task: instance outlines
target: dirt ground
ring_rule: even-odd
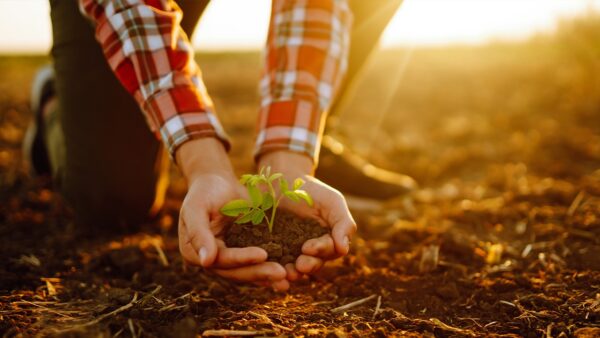
[[[80,337],[188,337],[217,335],[333,337],[464,337],[488,336],[561,337],[600,337],[600,47],[600,29],[585,18],[565,25],[556,35],[537,38],[526,43],[416,50],[391,99],[384,99],[380,89],[390,85],[389,73],[407,54],[406,50],[383,52],[366,77],[360,99],[342,117],[335,133],[359,150],[369,149],[368,107],[386,110],[385,123],[374,135],[377,145],[369,156],[379,165],[415,176],[422,188],[389,201],[349,200],[360,229],[349,256],[327,265],[320,273],[296,283],[287,294],[227,281],[199,269],[184,266],[177,249],[176,230],[178,208],[186,186],[174,168],[165,213],[156,221],[129,232],[93,234],[72,225],[70,214],[48,182],[27,177],[21,166],[20,142],[30,116],[27,101],[28,84],[36,67],[47,60],[42,57],[0,58],[0,278],[0,332],[4,337],[43,336]],[[202,54],[199,59],[225,125],[234,138],[233,159],[238,173],[250,169],[251,138],[257,100],[254,88],[259,63],[258,54]]]

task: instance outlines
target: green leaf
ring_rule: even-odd
[[[248,192],[254,208],[258,208],[261,205],[263,200],[261,191],[257,187],[253,185],[250,185],[246,187]]]
[[[280,189],[281,193],[286,194],[289,190],[289,186],[287,180],[285,178],[281,178],[280,183]]]
[[[271,173],[271,168],[272,167],[268,166],[265,168],[264,175],[265,177],[269,177]]]
[[[268,192],[265,192],[263,195],[263,199],[262,208],[263,210],[267,210],[273,206],[274,202],[273,196]]]
[[[243,215],[235,221],[235,223],[240,224],[242,224],[250,222],[253,218],[255,214],[258,209],[253,209]]]
[[[260,183],[267,183],[268,181],[267,177],[263,175],[261,177],[260,175],[257,181]]]
[[[243,186],[244,185],[255,175],[245,174],[240,178],[240,182]]]
[[[249,205],[248,201],[241,199],[237,199],[229,202],[223,206],[220,210],[220,211],[223,215],[230,216],[234,217],[246,212],[250,209],[250,205]]]
[[[248,180],[247,185],[248,186],[256,186],[260,180],[260,176],[255,175],[251,175],[253,176]]]
[[[274,173],[273,175],[269,176],[268,181],[271,182],[272,182],[284,176],[283,175],[282,173]]]
[[[299,202],[300,200],[300,198],[294,193],[296,192],[291,191],[287,191],[283,193],[285,194],[284,195],[290,199],[295,202]]]
[[[295,195],[304,200],[309,206],[313,206],[314,203],[312,198],[306,191],[302,190],[296,190],[295,193]]]
[[[294,181],[293,188],[293,190],[296,190],[303,186],[305,182],[304,180],[300,178],[296,178]]]
[[[265,214],[263,210],[258,209],[256,210],[255,210],[251,220],[252,224],[256,225],[260,224],[265,217]]]

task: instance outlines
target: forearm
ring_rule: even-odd
[[[307,175],[314,176],[315,165],[312,159],[308,155],[287,150],[277,150],[279,151],[274,151],[263,154],[258,158],[258,164],[259,168],[265,166],[270,166],[273,173],[274,172],[282,172],[289,179],[293,179]]]
[[[188,183],[193,182],[198,176],[210,174],[218,174],[222,176],[227,176],[235,181],[235,175],[230,161],[224,146],[218,139],[211,137],[207,137],[191,140],[185,143],[176,151],[175,156],[176,162],[182,172]]]

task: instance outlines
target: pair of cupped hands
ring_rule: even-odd
[[[188,191],[181,208],[178,227],[180,252],[187,263],[204,267],[225,278],[243,282],[249,282],[264,286],[269,286],[278,291],[284,291],[290,288],[290,282],[300,279],[303,275],[317,272],[327,261],[346,255],[349,251],[350,239],[356,230],[356,226],[343,195],[336,190],[313,177],[314,166],[311,159],[306,156],[285,150],[269,152],[259,157],[258,167],[271,166],[271,172],[281,172],[289,182],[299,177],[305,181],[303,188],[313,199],[314,203],[311,208],[305,203],[293,203],[284,198],[280,206],[301,216],[315,218],[323,225],[331,229],[330,234],[306,241],[302,248],[302,254],[295,262],[283,266],[278,263],[267,261],[267,252],[259,247],[228,248],[223,241],[224,229],[228,219],[220,213],[220,208],[232,199],[247,198],[246,189],[238,181],[224,147],[217,139],[208,137],[187,141],[176,151],[176,160],[188,183]]]

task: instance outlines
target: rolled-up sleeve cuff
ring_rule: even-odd
[[[285,150],[290,151],[304,155],[310,158],[316,166],[318,161],[323,125],[321,118],[324,114],[319,111],[318,104],[314,104],[308,101],[296,100],[271,103],[261,109],[260,115],[259,129],[255,145],[254,157],[257,161],[260,156],[266,153],[279,150]]]
[[[197,93],[195,89],[187,88],[177,88],[181,91],[176,94],[167,95],[161,94],[155,95],[145,102],[145,109],[151,111],[149,124],[156,133],[158,138],[162,140],[173,160],[175,157],[175,153],[181,145],[190,140],[206,137],[214,137],[221,141],[227,151],[230,149],[230,141],[221,124],[213,111],[212,105],[208,102],[203,102],[197,99]]]
[[[170,119],[160,128],[159,132],[160,136],[172,159],[175,159],[175,154],[179,147],[188,141],[199,138],[208,137],[215,137],[222,143],[228,152],[231,147],[229,139],[218,121],[211,113],[205,112],[199,112],[197,113],[188,113],[175,116]]]

